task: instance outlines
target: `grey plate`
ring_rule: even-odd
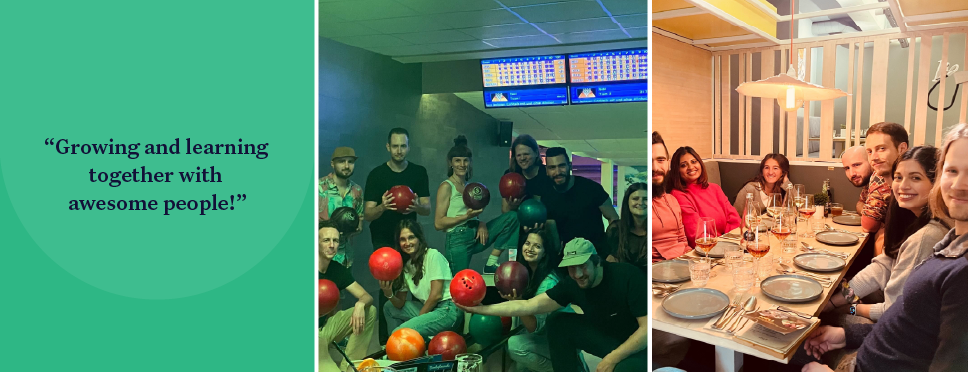
[[[821,296],[823,292],[823,288],[816,280],[804,276],[787,274],[772,276],[762,281],[760,289],[762,293],[775,300],[793,303],[797,303],[813,301]]]
[[[838,257],[819,253],[803,253],[794,257],[793,261],[796,266],[802,269],[820,272],[834,272],[843,269],[846,265],[846,261]]]
[[[841,246],[847,246],[855,244],[859,241],[858,236],[851,234],[834,231],[823,231],[815,234],[815,239],[819,242],[830,245]]]
[[[737,243],[730,242],[721,240],[714,246],[708,254],[709,257],[716,258],[723,258],[725,253],[725,249],[727,245],[739,247]],[[694,250],[698,256],[703,257],[704,255],[697,247]]]
[[[676,283],[691,280],[688,261],[680,260],[666,260],[655,264],[652,267],[652,281],[666,283]]]
[[[662,307],[667,313],[675,317],[685,319],[702,319],[714,316],[724,311],[729,304],[729,297],[722,292],[714,289],[704,288],[689,288],[677,292],[670,295],[663,300]]]
[[[852,226],[861,226],[861,216],[857,215],[842,215],[831,218],[833,222],[838,224]]]

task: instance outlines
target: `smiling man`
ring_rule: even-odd
[[[842,162],[844,171],[846,176],[855,187],[861,188],[861,193],[855,209],[859,214],[863,209],[870,191],[868,187],[872,173],[871,167],[867,158],[866,147],[858,145],[847,149],[842,156]]]
[[[892,172],[893,165],[900,155],[908,150],[908,135],[903,126],[895,123],[881,122],[868,128],[865,146],[869,162],[873,172],[868,188],[868,196],[864,206],[860,213],[862,217],[862,229],[869,233],[876,233],[875,256],[883,252],[883,233],[880,229],[886,217],[892,191],[891,186],[893,181]]]
[[[557,312],[549,316],[547,322],[549,348],[554,372],[581,371],[581,364],[577,351],[582,350],[603,359],[595,371],[600,372],[623,371],[646,371],[648,360],[648,298],[647,277],[632,264],[607,262],[599,256],[591,242],[582,238],[576,238],[566,244],[559,267],[567,267],[571,280],[563,280],[547,291],[528,300],[515,300],[492,305],[469,307],[458,306],[471,313],[496,316],[523,316],[549,313],[573,303],[582,308],[583,314]]]
[[[676,198],[665,192],[665,179],[670,166],[669,152],[659,132],[652,132],[652,185],[651,215],[652,243],[652,262],[656,262],[677,257],[690,251],[683,224],[681,208]]]
[[[333,172],[319,179],[318,186],[318,197],[319,217],[320,221],[328,220],[336,209],[343,207],[351,207],[360,218],[360,223],[355,232],[348,234],[352,236],[361,231],[364,209],[363,191],[361,186],[350,179],[354,172],[357,159],[354,149],[347,147],[339,147],[334,150],[331,159],[331,164]],[[348,237],[344,237],[341,241],[334,260],[347,267],[351,267],[353,262],[353,252]]]
[[[552,180],[554,191],[549,191],[541,200],[546,206],[548,210],[548,219],[555,221],[561,242],[567,242],[577,237],[582,237],[592,242],[597,248],[603,250],[598,254],[603,257],[607,257],[607,245],[603,217],[610,222],[620,219],[612,203],[612,199],[599,183],[580,176],[571,175],[572,165],[566,150],[561,147],[553,147],[546,150],[546,168],[548,177]]]

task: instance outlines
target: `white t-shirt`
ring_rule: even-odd
[[[413,284],[413,279],[415,268],[409,261],[405,266],[404,271],[404,277],[406,285],[415,298],[425,303],[429,297],[431,289],[431,282],[434,280],[443,280],[442,297],[440,301],[450,300],[449,286],[450,282],[453,277],[449,267],[449,263],[445,257],[435,249],[428,248],[424,257],[423,270],[423,276],[420,280],[419,285]]]

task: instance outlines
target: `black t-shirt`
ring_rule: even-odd
[[[523,200],[531,198],[533,196],[538,196],[543,198],[548,192],[553,191],[553,182],[547,175],[546,167],[542,164],[538,164],[539,169],[535,177],[531,179],[526,179],[526,195]],[[504,174],[510,173],[511,169],[504,171]],[[523,172],[515,172],[521,174],[523,177]]]
[[[594,323],[597,328],[601,329],[608,335],[623,341],[633,334],[638,327],[637,317],[647,316],[649,306],[647,302],[650,295],[647,278],[645,274],[633,265],[625,263],[613,263],[602,261],[603,277],[598,286],[587,289],[580,288],[575,281],[569,278],[563,279],[554,287],[545,292],[548,296],[561,306],[576,304],[581,308],[587,320]]]
[[[600,208],[610,198],[601,185],[589,179],[579,176],[573,176],[574,182],[572,188],[565,192],[559,192],[553,189],[541,198],[548,211],[548,218],[555,221],[561,242],[565,244],[577,237],[582,237],[593,243],[600,256],[607,257],[608,250],[605,239],[605,227],[603,221],[603,215]]]
[[[385,163],[375,168],[369,173],[364,189],[364,201],[369,202],[375,202],[379,205],[382,201],[382,196],[394,186],[406,185],[419,197],[430,197],[428,175],[425,168],[410,161],[406,169],[398,173],[391,170],[389,166]],[[375,248],[384,247],[392,247],[394,239],[392,235],[401,220],[405,219],[416,220],[418,214],[412,213],[405,215],[398,212],[387,210],[380,217],[370,223],[371,240]]]
[[[608,248],[608,254],[612,255],[620,262],[624,262],[629,263],[641,269],[643,273],[647,273],[647,269],[651,264],[651,251],[643,256],[640,253],[647,250],[647,236],[640,236],[630,232],[630,236],[628,242],[630,248],[624,255],[618,256],[619,238],[619,229],[617,225],[615,227],[609,228],[606,232],[606,237]],[[622,221],[617,223],[623,223]]]
[[[350,270],[346,268],[340,263],[332,260],[327,268],[326,273],[318,272],[318,279],[327,279],[334,282],[340,291],[344,290],[355,281]]]

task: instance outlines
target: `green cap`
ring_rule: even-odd
[[[593,244],[588,240],[579,237],[568,242],[565,246],[563,252],[563,257],[559,267],[565,267],[585,264],[591,256],[597,253]]]

